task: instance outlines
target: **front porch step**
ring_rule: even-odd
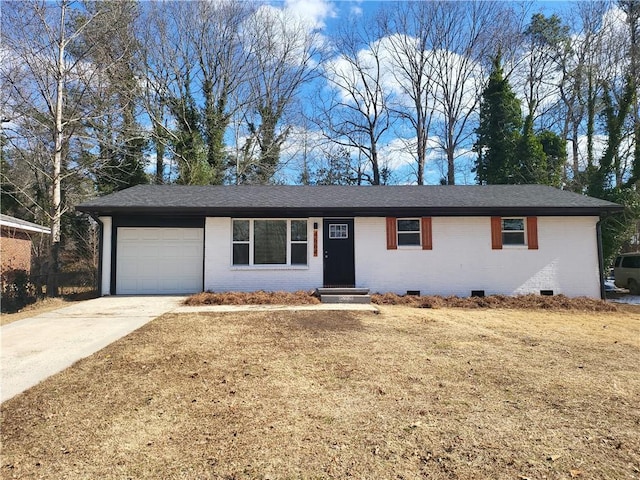
[[[316,295],[369,295],[369,289],[365,288],[343,287],[324,287],[322,288],[316,288]]]
[[[324,294],[320,296],[321,303],[334,304],[369,304],[371,299],[370,295],[328,295]]]
[[[348,288],[320,288],[316,289],[316,294],[320,299],[322,303],[334,303],[369,304],[370,300],[369,289],[365,288]]]

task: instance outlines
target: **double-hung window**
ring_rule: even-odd
[[[421,236],[420,219],[397,219],[397,246],[421,246]]]
[[[536,216],[522,217],[497,217],[491,217],[491,245],[494,250],[503,248],[503,246],[520,247],[525,247],[529,250],[538,250],[538,220]]]
[[[525,245],[526,240],[525,229],[525,218],[502,218],[502,245]]]
[[[232,258],[233,265],[307,265],[307,220],[271,219],[233,219]]]
[[[232,241],[233,247],[233,265],[248,265],[250,258],[249,254],[250,248],[250,220],[233,220],[233,237]]]
[[[395,250],[401,247],[421,247],[422,250],[432,250],[433,246],[432,237],[432,221],[431,217],[412,218],[406,218],[386,217],[386,236],[387,250]]]

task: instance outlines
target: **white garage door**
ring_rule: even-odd
[[[118,227],[117,234],[116,294],[179,294],[200,292],[203,287],[203,252],[204,230],[199,228],[176,228]]]

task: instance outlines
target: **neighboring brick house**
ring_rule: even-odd
[[[32,249],[32,238],[34,234],[50,234],[50,229],[31,222],[26,221],[6,215],[0,214],[0,274],[10,270],[23,270],[30,272],[31,267]]]
[[[101,225],[100,293],[104,295],[189,293],[201,291],[308,290],[318,287],[358,287],[373,291],[467,296],[473,294],[559,294],[596,297],[603,295],[599,226],[600,217],[623,209],[620,205],[541,185],[442,186],[204,186],[140,185],[78,205],[77,210],[91,214]]]

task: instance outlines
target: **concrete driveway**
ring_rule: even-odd
[[[0,391],[0,403],[20,393],[50,376],[61,371],[79,360],[92,354],[157,317],[178,307],[185,297],[179,296],[117,296],[97,298],[14,322],[0,327],[1,344],[0,359],[1,376]]]

